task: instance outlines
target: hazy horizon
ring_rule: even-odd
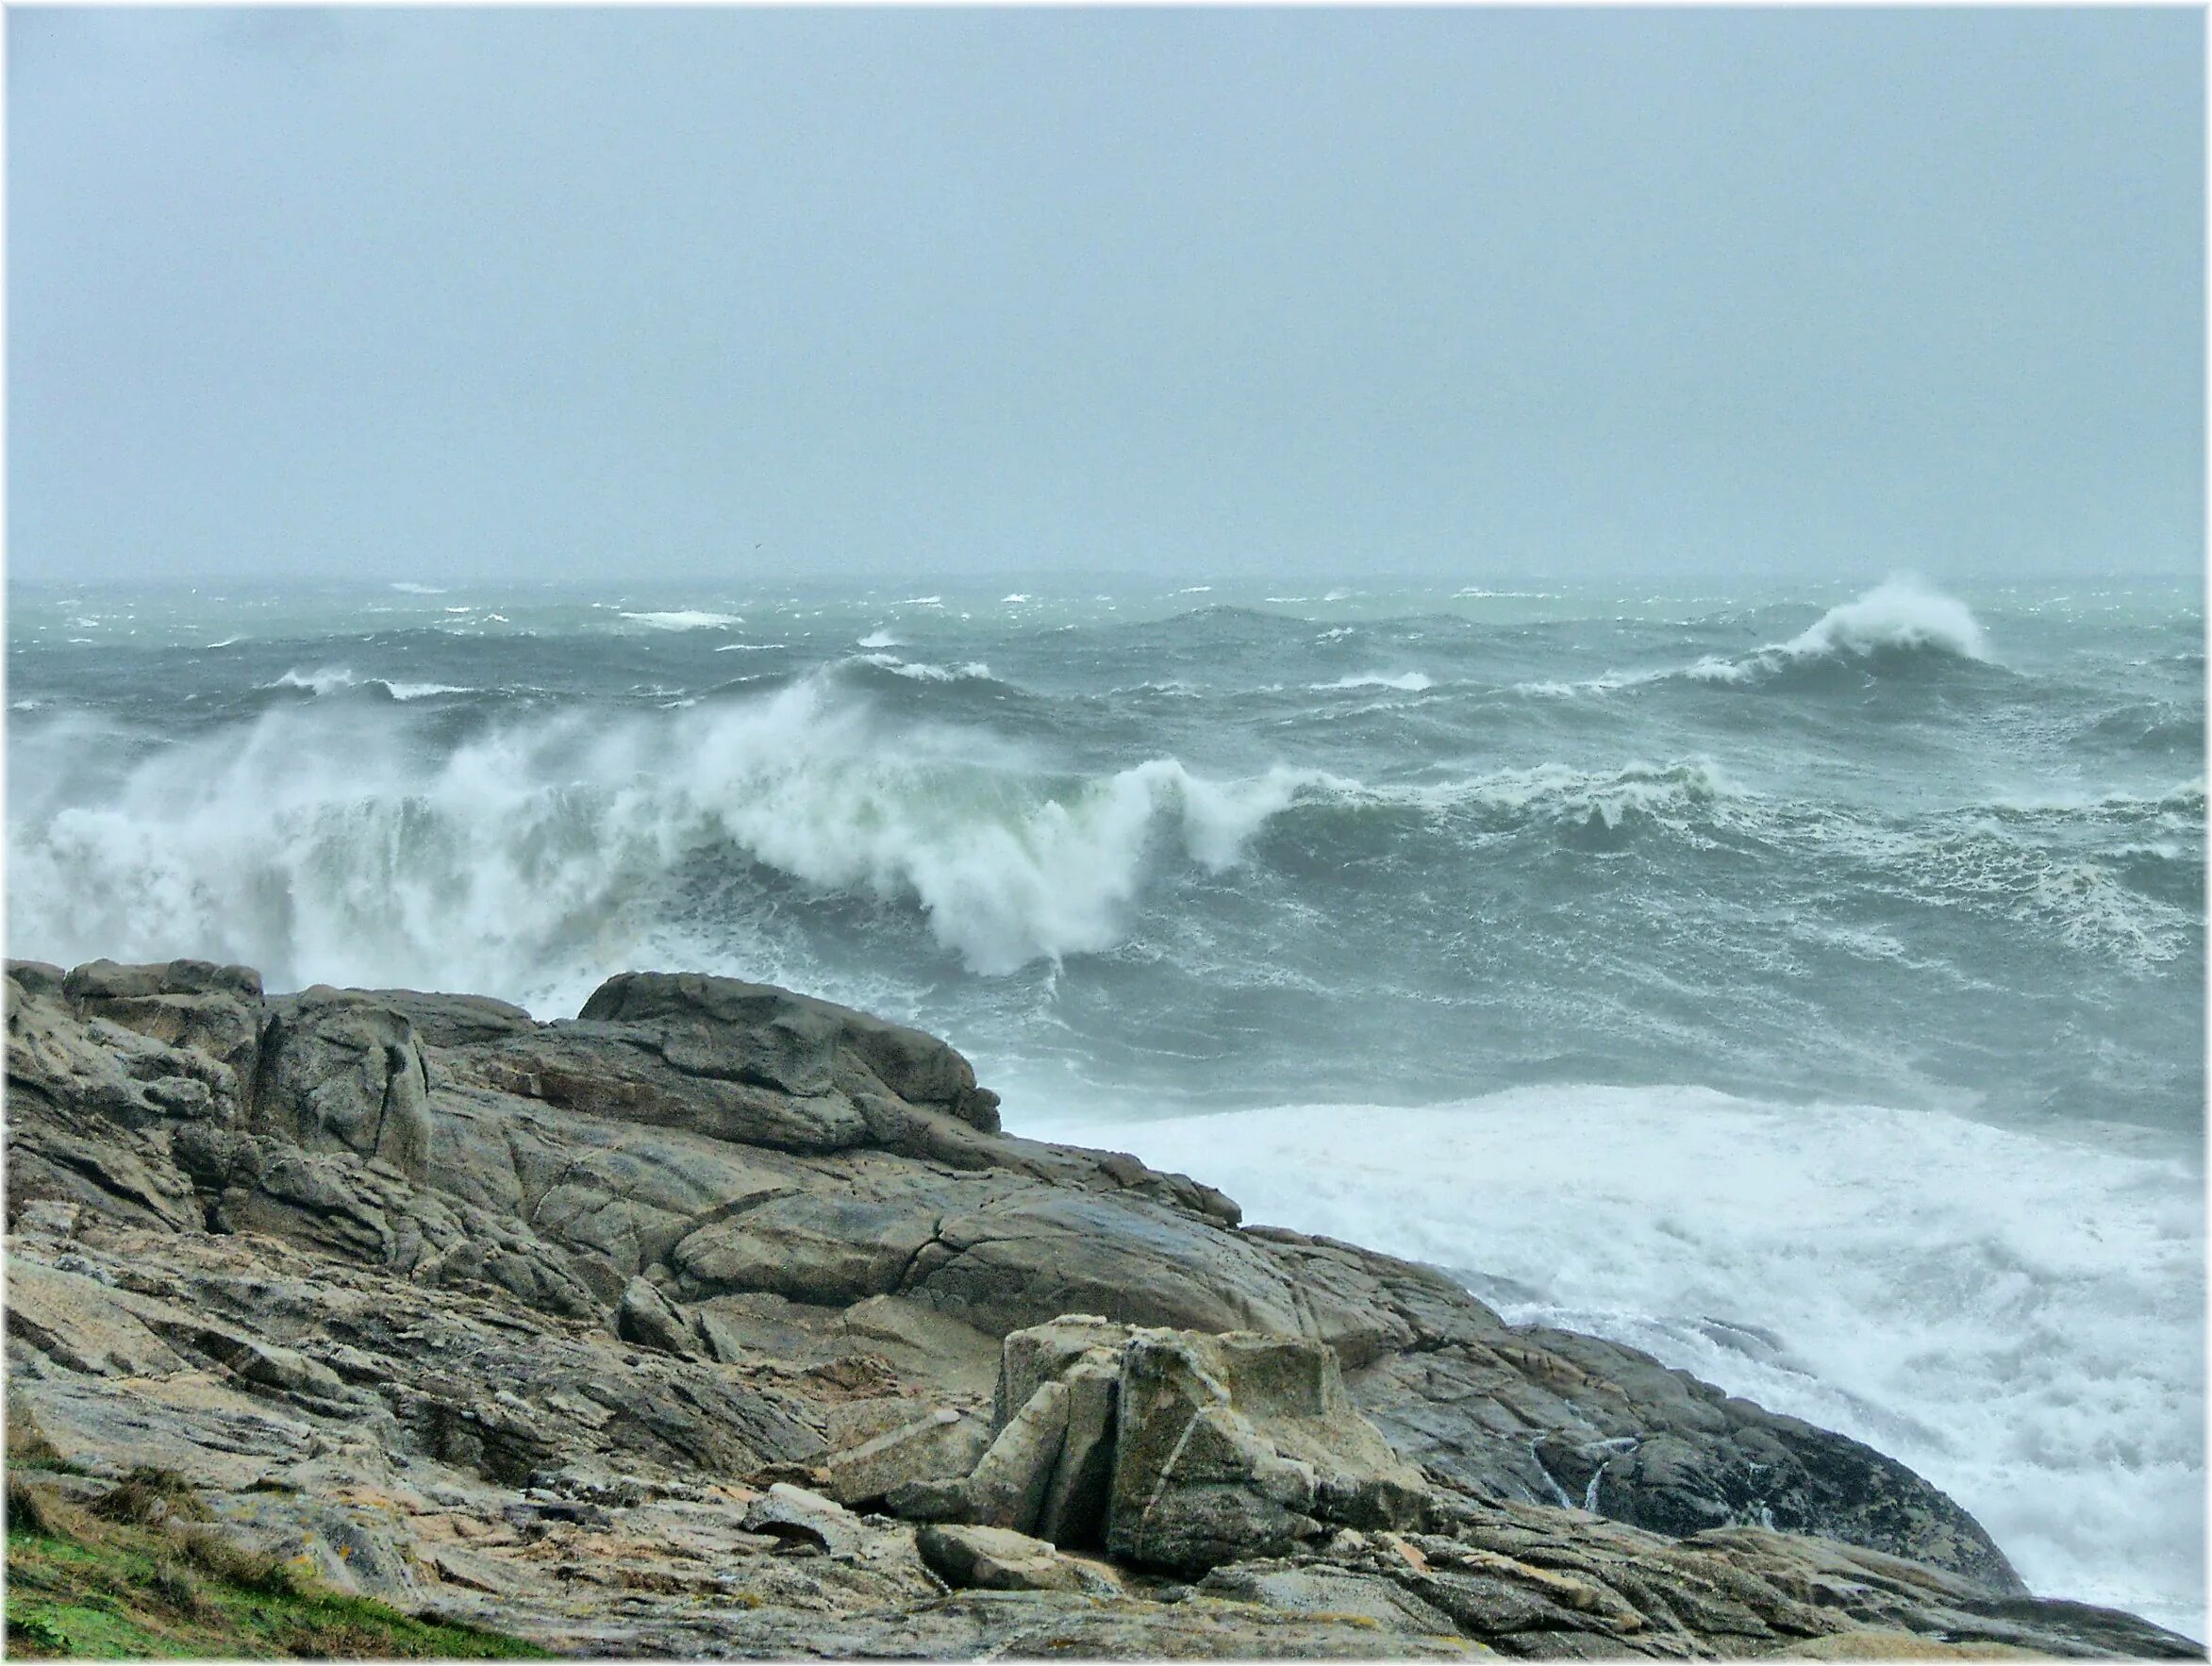
[[[2204,18],[2193,10],[1491,11],[104,11],[27,8],[9,13],[9,577],[16,582],[766,581],[1073,574],[1639,583],[1655,577],[1859,585],[1903,569],[1952,585],[2091,573],[2187,577],[2204,563]]]

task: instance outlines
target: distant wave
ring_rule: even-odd
[[[301,690],[319,697],[352,690],[375,691],[394,700],[404,702],[438,695],[474,692],[471,687],[427,682],[405,682],[383,678],[361,678],[348,667],[328,667],[308,671],[293,668],[264,688]]]
[[[865,649],[885,649],[905,645],[887,629],[877,629],[858,639],[856,645]]]
[[[397,592],[419,595],[437,595],[448,593],[446,588],[407,581],[397,581],[391,583],[389,588]]]
[[[1787,641],[1766,645],[1740,658],[1708,658],[1688,668],[1685,675],[1704,682],[1753,683],[1812,662],[1893,663],[1915,658],[1987,662],[1991,658],[1983,629],[1966,605],[1908,576],[1894,576],[1852,601],[1833,608],[1809,628]]]
[[[679,631],[733,626],[744,623],[740,617],[725,613],[685,609],[663,611],[623,611],[619,617],[658,629]]]
[[[305,691],[320,696],[357,686],[359,680],[348,667],[329,667],[308,671],[296,668],[289,670],[266,688],[286,688]]]
[[[993,680],[990,665],[979,661],[968,662],[956,667],[949,668],[931,663],[904,661],[888,653],[875,653],[859,657],[857,662],[912,680],[947,683],[967,680]]]
[[[1381,688],[1405,691],[1423,691],[1433,687],[1433,678],[1418,671],[1396,674],[1372,673],[1347,675],[1334,681],[1308,685],[1315,691],[1347,691],[1363,688]]]
[[[1752,688],[1799,684],[1840,671],[1867,672],[1920,664],[1995,664],[1981,625],[1966,605],[1910,577],[1897,575],[1851,601],[1832,608],[1800,635],[1736,657],[1708,656],[1692,663],[1635,671],[1611,670],[1582,679],[1541,678],[1514,683],[1509,692],[1546,699],[1597,696],[1683,682]]]

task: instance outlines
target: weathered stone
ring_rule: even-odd
[[[1238,1556],[1276,1556],[1319,1531],[1322,1521],[1360,1527],[1420,1524],[1424,1516],[1423,1483],[1345,1399],[1334,1355],[1321,1343],[1245,1333],[1207,1338],[1189,1333],[1139,1332],[1125,1345],[1123,1361],[1107,1548],[1139,1564],[1197,1573]]]
[[[968,1520],[979,1524],[1028,1531],[1037,1524],[1068,1427],[1069,1391],[1057,1381],[1042,1383],[997,1434],[967,1480]]]
[[[1117,1371],[1121,1349],[1132,1333],[1132,1327],[1087,1314],[1064,1314],[1045,1323],[1008,1333],[1003,1341],[1000,1371],[993,1400],[994,1426],[1002,1426],[1045,1381],[1059,1379],[1075,1364],[1088,1358]]]
[[[845,1053],[892,1094],[914,1103],[946,1105],[985,1128],[995,1127],[996,1095],[978,1097],[973,1067],[959,1054],[934,1037],[848,1008],[776,988],[691,974],[634,973],[611,977],[585,1003],[581,1019],[620,1023],[659,1023],[687,1059],[686,1068],[806,1094],[826,1091],[838,1078],[839,1054]]]
[[[980,1525],[931,1524],[920,1528],[915,1539],[923,1560],[953,1588],[1004,1591],[1081,1590],[1087,1584],[1075,1564],[1060,1556],[1051,1544],[1013,1530]]]
[[[951,1408],[937,1408],[924,1416],[877,1435],[844,1451],[833,1453],[824,1464],[829,1478],[825,1489],[832,1498],[849,1505],[880,1498],[907,1482],[967,1476],[989,1447],[990,1435],[981,1419]]]
[[[625,1287],[616,1315],[616,1333],[626,1341],[682,1358],[697,1358],[704,1352],[703,1345],[683,1318],[646,1279],[633,1277]]]
[[[260,1078],[255,1091],[256,1127],[297,1141],[310,1153],[341,1149],[386,1161],[413,1180],[426,1175],[430,1133],[426,1070],[410,1025],[402,1015],[372,1000],[320,987],[273,1006],[273,1021],[264,1039]]]
[[[1086,1359],[1069,1368],[1061,1379],[1068,1392],[1067,1429],[1039,1512],[1036,1530],[1040,1536],[1062,1547],[1087,1547],[1103,1543],[1112,1488],[1116,1414],[1120,1383],[1119,1364],[1095,1363]]]
[[[859,1519],[833,1500],[793,1485],[777,1482],[749,1507],[742,1521],[747,1531],[768,1535],[791,1544],[810,1545],[826,1555],[840,1556],[855,1554],[868,1535]]]
[[[1305,1613],[1322,1612],[1360,1617],[1390,1632],[1453,1636],[1457,1631],[1452,1618],[1386,1576],[1322,1567],[1300,1567],[1275,1563],[1240,1563],[1232,1567],[1218,1567],[1201,1581],[1199,1590],[1275,1608]]]

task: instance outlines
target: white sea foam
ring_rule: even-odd
[[[744,623],[740,617],[721,612],[683,609],[684,610],[622,612],[619,617],[657,629],[679,631],[733,626]]]
[[[1381,688],[1412,692],[1425,691],[1433,687],[1433,679],[1424,674],[1415,671],[1399,674],[1371,673],[1346,675],[1332,682],[1312,684],[1308,687],[1317,691],[1346,691],[1364,688]]]
[[[857,645],[865,649],[884,649],[905,645],[890,631],[879,628],[857,640]]]
[[[1910,1464],[1974,1511],[2037,1591],[2131,1608],[2194,1636],[2204,1636],[2204,1205],[2201,1177],[2180,1162],[2084,1129],[2082,1141],[1989,1126],[1947,1114],[1864,1106],[1765,1105],[1695,1088],[1539,1087],[1429,1108],[1302,1105],[1158,1121],[1025,1116],[1017,1097],[1007,1116],[1023,1133],[1109,1145],[1222,1186],[1255,1221],[1280,1224],[1513,1282],[1489,1292],[1508,1319],[1588,1330],[1638,1346],[1769,1407],[1857,1437]]]
[[[389,588],[397,592],[419,595],[437,595],[448,593],[446,588],[407,581],[397,581],[391,583]]]

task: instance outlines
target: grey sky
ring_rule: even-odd
[[[2190,570],[2203,559],[2203,16],[2193,9],[1743,11],[12,11],[8,12],[8,557],[16,577],[277,574],[428,577],[862,568],[908,573],[1091,568],[1494,575],[1674,571],[1852,576],[1910,564],[1938,576],[2076,569]]]

